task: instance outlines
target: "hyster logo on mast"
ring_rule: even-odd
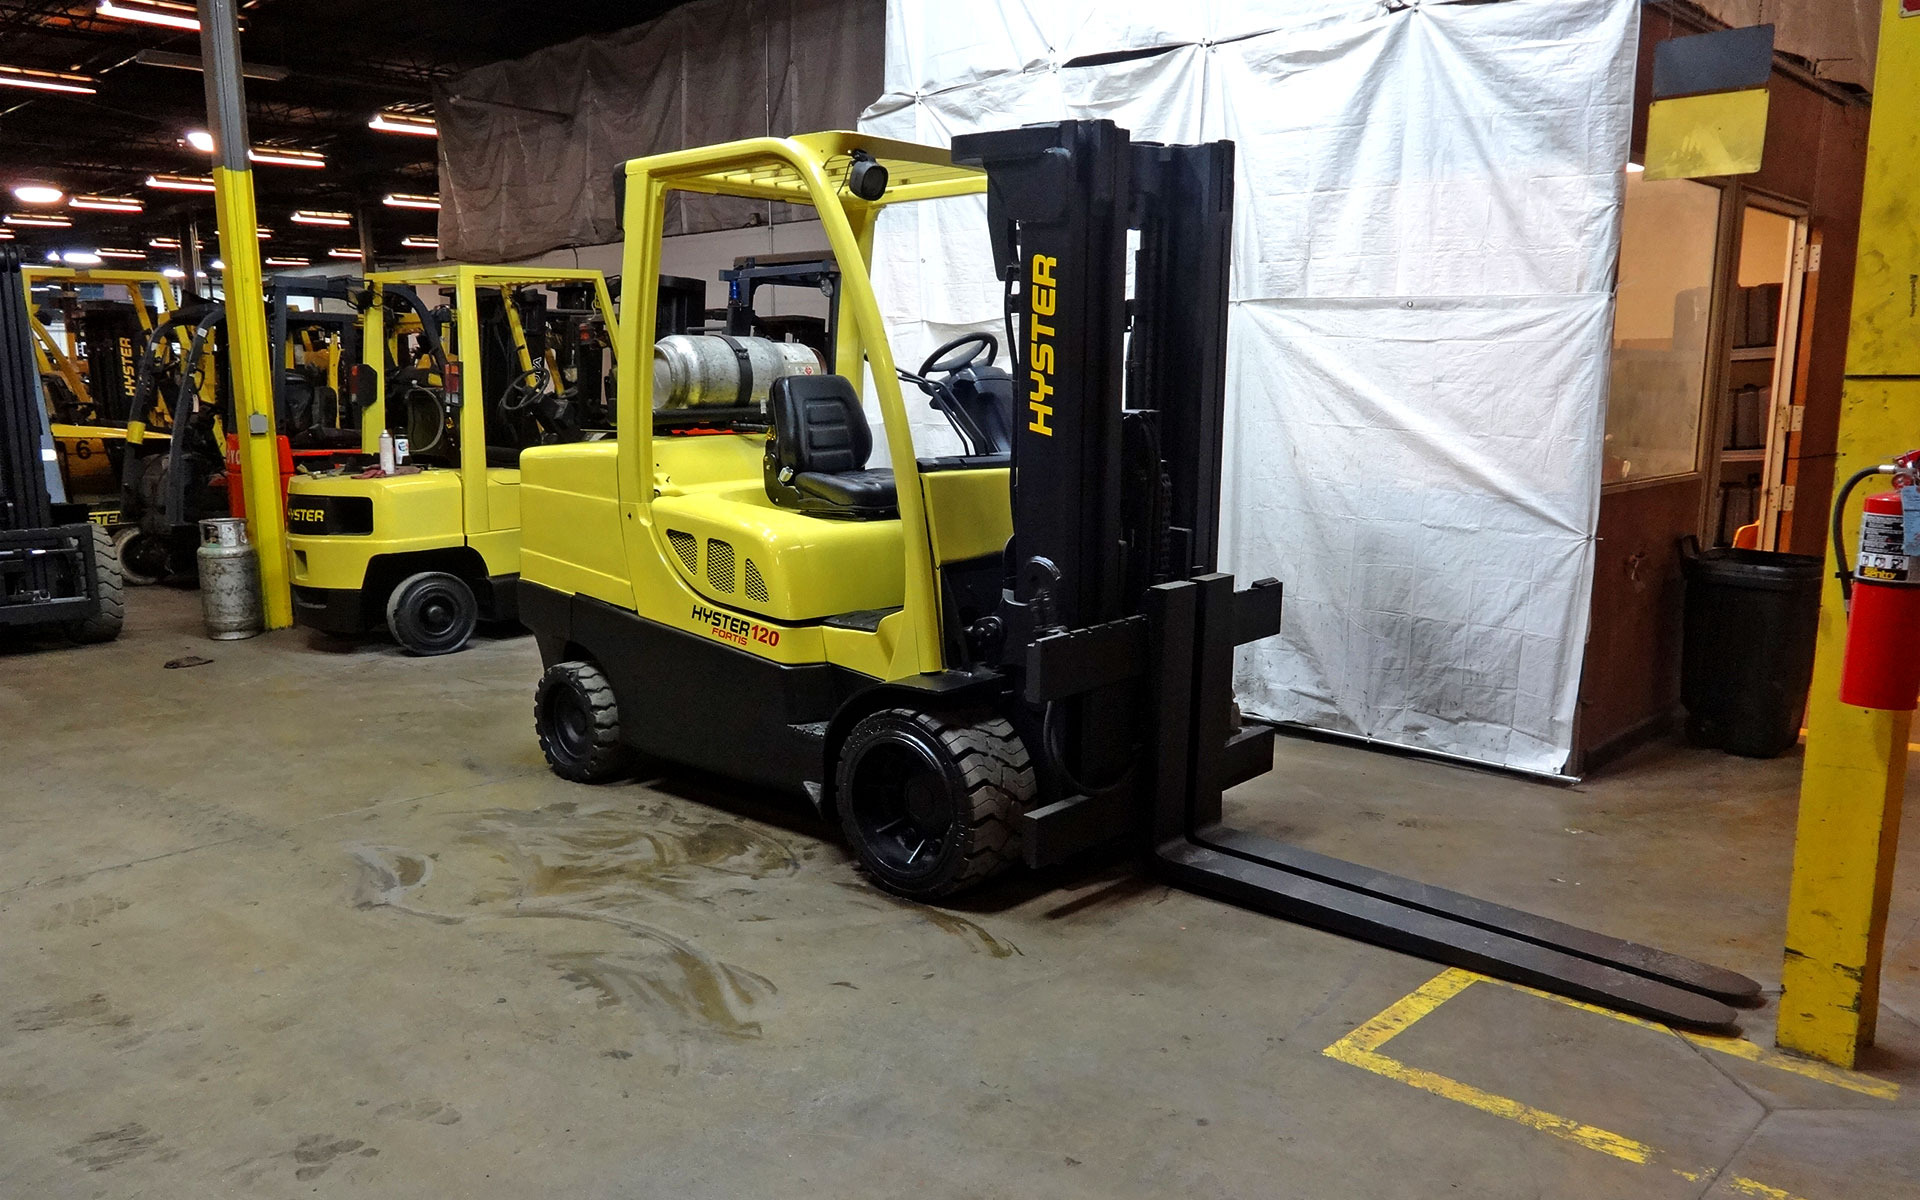
[[[1054,394],[1052,382],[1055,366],[1054,344],[1055,328],[1040,319],[1053,317],[1057,308],[1057,286],[1053,275],[1058,258],[1035,254],[1032,258],[1030,275],[1029,358],[1031,385],[1029,397],[1030,419],[1028,429],[1049,438],[1054,434],[1049,422],[1054,410],[1049,400]]]

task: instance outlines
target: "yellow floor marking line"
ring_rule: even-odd
[[[1801,1058],[1763,1047],[1738,1035],[1714,1035],[1675,1030],[1663,1024],[1510,982],[1463,973],[1471,976],[1472,981],[1484,982],[1611,1018],[1617,1021],[1680,1038],[1700,1048],[1803,1077],[1823,1084],[1890,1101],[1899,1099],[1901,1091],[1900,1084],[1813,1060]]]
[[[1727,1181],[1733,1191],[1740,1195],[1758,1197],[1764,1200],[1802,1200],[1804,1199],[1788,1192],[1746,1177],[1734,1177]]]
[[[1489,983],[1682,1039],[1700,1047],[1881,1099],[1896,1099],[1900,1090],[1897,1084],[1768,1050],[1737,1036],[1711,1036],[1678,1032],[1665,1025],[1458,968],[1448,968],[1326,1048],[1323,1055],[1622,1160],[1649,1166],[1666,1156],[1652,1146],[1629,1137],[1546,1111],[1435,1072],[1417,1068],[1380,1052],[1387,1043],[1477,982]],[[1736,1176],[1725,1181],[1735,1193],[1763,1200],[1801,1200],[1805,1199],[1751,1178]],[[1664,1164],[1677,1175],[1694,1183],[1716,1177],[1718,1170],[1690,1171]]]
[[[1414,1067],[1393,1058],[1347,1044],[1344,1039],[1323,1051],[1325,1055],[1428,1092],[1452,1100],[1629,1162],[1649,1164],[1655,1151],[1644,1143],[1507,1098],[1439,1074]]]

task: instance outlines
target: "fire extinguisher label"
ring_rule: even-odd
[[[1920,556],[1920,486],[1908,484],[1900,488],[1902,500],[1904,528],[1903,552],[1910,557]]]
[[[1910,577],[1911,559],[1907,552],[1905,523],[1901,515],[1868,513],[1863,515],[1856,569],[1856,575],[1862,579],[1891,583],[1907,583]]]

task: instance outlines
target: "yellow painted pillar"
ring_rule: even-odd
[[[1837,698],[1847,625],[1837,582],[1829,577],[1823,594],[1795,848],[1777,1039],[1781,1047],[1850,1068],[1874,1038],[1883,941],[1905,782],[1912,715],[1846,707]],[[1920,194],[1914,165],[1920,162],[1920,18],[1902,18],[1902,0],[1884,0],[1835,478],[1840,479],[1920,445]],[[1889,485],[1863,482],[1842,521],[1850,548],[1858,528],[1858,498]]]
[[[238,44],[237,22],[232,0],[198,0],[209,129],[216,143],[215,202],[222,261],[226,340],[249,534],[259,556],[264,622],[267,630],[292,625],[289,566],[280,483],[268,331]]]

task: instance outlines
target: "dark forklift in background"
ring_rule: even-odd
[[[85,506],[66,502],[33,346],[28,300],[17,249],[0,244],[0,631],[52,625],[80,643],[99,643],[117,638],[123,623],[123,589],[117,554],[105,530],[87,519]]]
[[[1159,875],[1184,888],[1400,950],[1682,1026],[1726,1027],[1759,985],[1727,971],[1271,841],[1222,825],[1222,793],[1271,769],[1273,729],[1239,721],[1233,694],[1234,649],[1279,631],[1282,587],[1269,579],[1240,590],[1218,566],[1233,146],[1138,143],[1109,121],[1070,121],[958,138],[949,151],[840,131],[687,150],[627,163],[627,273],[639,302],[659,264],[662,209],[674,189],[813,205],[839,264],[860,264],[880,207],[985,192],[995,271],[1004,284],[1011,371],[994,367],[998,338],[975,332],[933,350],[915,373],[898,369],[867,270],[844,271],[832,353],[823,363],[674,410],[642,367],[656,322],[637,304],[621,316],[620,385],[654,401],[655,421],[622,421],[618,443],[530,449],[523,459],[521,614],[538,639],[545,671],[535,693],[536,733],[555,773],[584,782],[618,779],[649,755],[808,795],[843,831],[866,873],[890,892],[935,902],[981,884],[1019,860],[1038,867],[1105,845],[1133,845]],[[916,385],[967,444],[967,454],[918,457],[900,382]],[[870,368],[893,465],[869,467],[873,439],[856,382]],[[1127,269],[1131,232],[1139,233],[1131,297]],[[711,346],[693,356],[727,366],[732,357]]]

